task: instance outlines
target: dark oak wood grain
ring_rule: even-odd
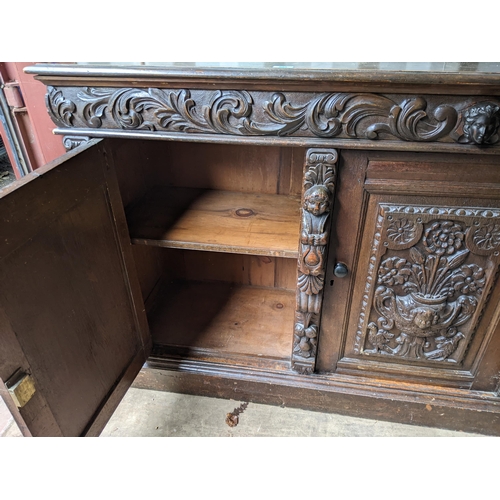
[[[43,65],[28,69],[47,85],[47,108],[69,148],[68,163],[42,171],[5,192],[0,256],[2,260],[0,287],[4,353],[0,351],[0,377],[6,379],[18,366],[30,372],[40,389],[22,412],[30,430],[37,435],[97,435],[153,345],[148,365],[136,381],[137,386],[278,404],[423,425],[500,435],[500,281],[500,75],[358,71],[263,71],[77,67],[61,65]],[[106,138],[102,144],[83,146],[92,137]],[[76,401],[74,389],[86,397]]]
[[[391,155],[376,154],[374,158],[353,154],[345,156],[345,161],[352,162],[351,177],[357,172],[357,199],[362,209],[358,216],[358,232],[344,234],[360,254],[350,272],[354,283],[343,302],[351,310],[347,336],[332,333],[330,338],[337,338],[340,358],[336,365],[338,372],[352,374],[360,370],[373,376],[380,373],[403,380],[419,379],[427,383],[471,387],[480,364],[478,357],[489,343],[497,320],[484,319],[495,317],[498,301],[490,301],[490,293],[497,294],[496,276],[498,266],[493,246],[490,252],[476,248],[474,241],[484,245],[480,235],[483,224],[495,233],[495,216],[498,212],[499,203],[496,194],[499,170],[495,162],[480,161],[471,168],[468,158],[437,156],[408,157],[402,166],[400,155],[392,155],[397,164],[391,163]],[[464,235],[464,244],[458,242],[451,248],[436,246],[431,241],[435,232],[448,225]],[[461,273],[473,270],[479,289],[459,285]],[[455,327],[450,315],[450,323],[440,326],[444,318],[438,309],[452,314],[453,306],[461,310],[460,322]],[[406,282],[406,291],[396,291],[398,305],[390,314],[391,294]],[[415,302],[421,286],[426,287],[426,304]],[[419,319],[418,314],[430,314],[435,320],[432,327]],[[397,315],[405,309],[414,323],[406,323]],[[391,185],[394,180],[405,186],[399,192]],[[425,340],[419,348],[419,341],[411,339],[422,334]],[[483,179],[488,179],[487,192],[481,191]],[[444,302],[446,293],[449,298],[446,306],[430,305]],[[405,270],[408,262],[413,266],[407,276]],[[387,266],[395,265],[393,275]],[[458,177],[461,189],[455,189]],[[421,269],[425,268],[424,275],[417,276]],[[428,268],[432,260],[434,269]],[[362,190],[359,183],[364,180]],[[386,209],[392,213],[384,215]]]
[[[125,221],[122,207],[112,210],[118,193],[110,178],[104,145],[96,144],[77,155],[71,154],[45,167],[21,183],[7,190],[0,199],[2,216],[1,271],[1,299],[3,315],[2,351],[5,357],[1,366],[1,377],[6,380],[14,368],[20,368],[32,374],[37,389],[36,396],[20,411],[33,434],[75,436],[84,434],[89,425],[94,425],[100,409],[111,394],[126,368],[137,355],[146,359],[148,335],[146,319],[139,304],[134,302],[130,283],[135,271],[130,265],[126,268],[124,252],[130,252],[130,242],[126,250],[122,240]],[[30,411],[33,406],[47,408],[34,415]],[[15,332],[15,340],[4,337],[10,331]],[[42,421],[36,421],[45,414]]]

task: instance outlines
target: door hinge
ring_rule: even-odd
[[[30,375],[24,372],[19,368],[5,383],[9,393],[14,401],[17,407],[21,408],[27,404],[36,391],[33,379]]]

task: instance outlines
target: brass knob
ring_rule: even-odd
[[[342,263],[337,263],[334,269],[334,274],[336,277],[341,278],[345,277],[348,273],[348,269],[346,265]]]

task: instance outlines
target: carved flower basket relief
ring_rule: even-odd
[[[459,362],[476,326],[495,267],[486,255],[497,256],[500,245],[500,224],[475,221],[471,226],[459,220],[430,220],[424,224],[421,217],[389,215],[384,220],[385,236],[384,246],[392,251],[383,256],[373,276],[374,291],[371,312],[368,316],[363,353],[370,355],[375,354],[422,360]]]

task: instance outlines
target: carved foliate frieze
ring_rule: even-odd
[[[67,128],[112,129],[136,131],[161,131],[181,133],[216,134],[243,136],[281,136],[382,140],[398,140],[416,142],[453,142],[490,145],[498,142],[499,104],[489,100],[478,104],[455,97],[430,96],[432,97],[385,95],[362,93],[322,93],[300,92],[277,93],[239,90],[206,90],[143,88],[108,88],[48,87],[47,104],[50,115],[57,125]]]
[[[355,352],[367,355],[421,362],[460,363],[474,334],[498,268],[500,245],[500,211],[480,208],[467,209],[455,207],[405,206],[382,204],[379,209],[359,323],[355,343]]]
[[[303,184],[303,196],[301,214],[301,226],[298,265],[298,277],[296,303],[296,312],[292,361],[292,368],[302,373],[313,373],[317,348],[317,341],[319,330],[319,317],[321,310],[325,273],[325,254],[329,236],[328,222],[333,203],[335,187],[337,154],[335,150],[329,149],[309,149],[306,155],[306,167]]]

